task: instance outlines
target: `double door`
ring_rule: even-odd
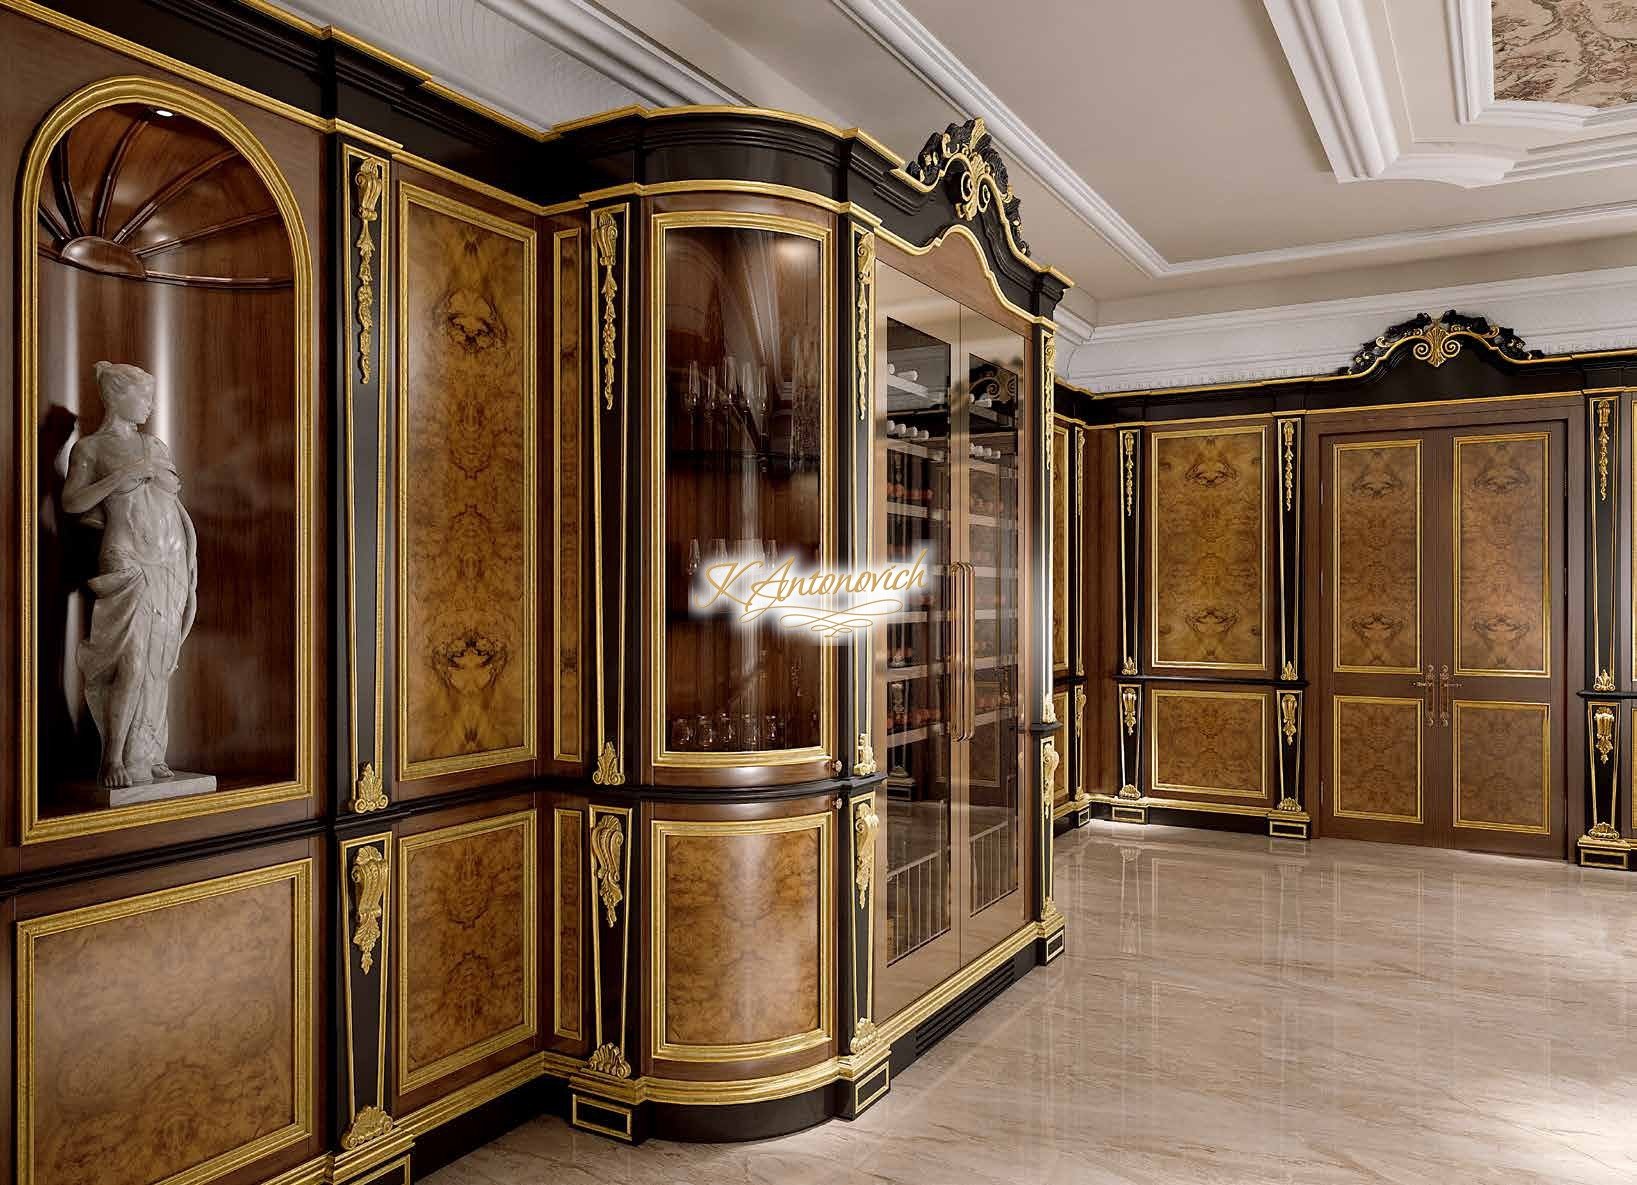
[[[1557,856],[1564,850],[1565,430],[1561,420],[1320,435],[1324,560],[1318,599],[1325,615],[1320,823],[1328,836]]]
[[[888,1017],[1017,929],[1025,921],[1020,639],[1020,472],[1022,412],[1027,398],[1026,339],[882,262],[877,264],[876,364],[872,549],[876,564],[922,559],[933,578],[878,632],[874,678],[875,736],[885,772],[877,865],[886,871],[876,895],[876,1017]]]

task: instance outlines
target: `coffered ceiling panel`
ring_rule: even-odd
[[[1492,38],[1496,97],[1500,100],[1550,102],[1605,109],[1637,102],[1637,4],[1626,0],[1492,0]]]

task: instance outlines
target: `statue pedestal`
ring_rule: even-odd
[[[99,807],[119,807],[154,801],[211,793],[217,789],[217,780],[214,775],[177,771],[171,777],[124,787],[87,786],[75,797],[90,801]]]

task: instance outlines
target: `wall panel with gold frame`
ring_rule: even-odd
[[[254,1166],[270,1176],[313,1156],[319,1104],[315,1055],[317,894],[315,861],[299,843],[129,878],[49,890],[21,899],[17,929],[17,1182],[29,1185],[67,1185],[93,1181],[110,1185],[203,1185]],[[143,881],[166,886],[133,893],[124,886]]]
[[[536,444],[536,230],[399,178],[397,193],[399,260],[397,490],[397,615],[398,777],[407,781],[531,763],[537,751]]]
[[[1271,692],[1255,690],[1224,690],[1151,686],[1148,693],[1149,780],[1155,795],[1248,800],[1272,804],[1272,771],[1269,765],[1269,745],[1272,732]]]

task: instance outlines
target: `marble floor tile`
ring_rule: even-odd
[[[891,1093],[861,1118],[762,1143],[710,1146],[653,1141],[636,1150],[571,1130],[561,1119],[537,1119],[426,1179],[429,1185],[632,1183],[935,1185],[1609,1185],[1637,1180],[1637,1076],[1628,1053],[1637,1037],[1637,877],[1563,864],[1334,840],[1303,845],[1243,835],[1098,823],[1057,840],[1057,899],[1070,920],[1067,954],[1015,985],[893,1082]]]

